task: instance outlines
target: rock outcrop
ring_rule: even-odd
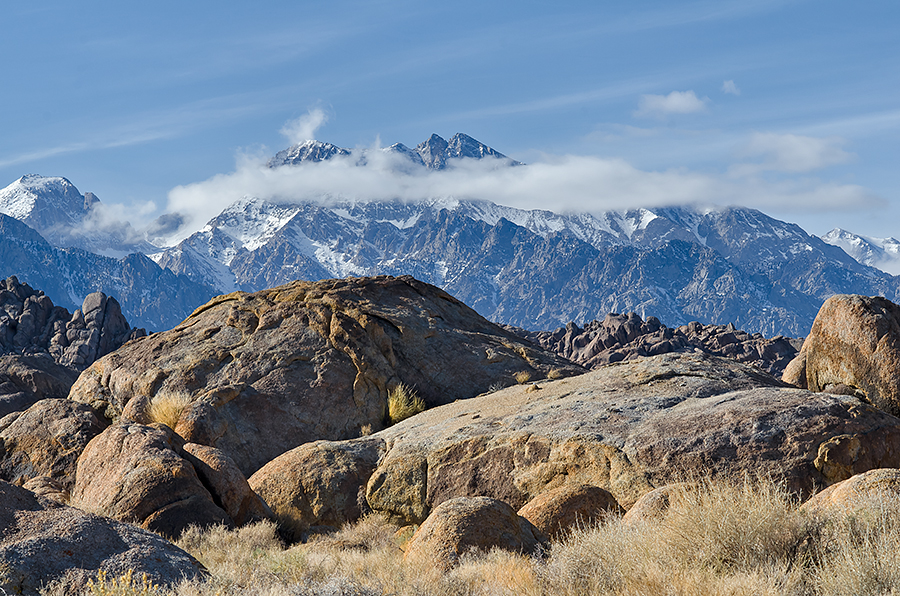
[[[99,358],[113,351],[127,341],[146,334],[142,329],[132,329],[123,316],[118,301],[98,291],[86,296],[80,309],[71,314],[64,308],[57,306],[41,291],[32,289],[28,284],[20,283],[14,275],[0,282],[0,353],[15,354],[32,354],[49,353],[58,364],[75,369],[82,370]]]
[[[446,501],[436,508],[420,526],[406,546],[404,559],[411,564],[422,565],[432,565],[445,572],[457,565],[461,556],[470,552],[485,552],[497,548],[525,554],[535,553],[548,539],[525,518],[520,516],[507,504],[501,501],[485,497],[461,497]]]
[[[154,583],[166,586],[197,577],[203,572],[202,566],[189,555],[162,538],[132,525],[89,514],[38,496],[25,489],[0,481],[0,566],[3,570],[0,586],[5,593],[37,596],[38,592],[50,582],[62,582],[67,594],[85,593],[88,580],[95,580],[99,571],[104,571],[112,578],[132,571],[138,579],[144,574]]]
[[[36,403],[23,412],[15,412],[0,419],[0,478],[19,486],[41,476],[51,478],[58,483],[58,491],[67,492],[74,488],[76,463],[88,442],[105,429],[107,425],[105,421],[98,418],[89,406],[64,399],[45,399]]]
[[[343,494],[352,495],[363,486],[368,507],[409,523],[420,523],[429,512],[446,500],[462,496],[486,496],[499,499],[518,509],[543,492],[560,486],[588,484],[608,490],[623,507],[629,508],[643,493],[680,479],[687,470],[703,469],[714,477],[764,474],[783,481],[801,496],[869,469],[900,466],[900,420],[854,397],[816,393],[788,387],[758,369],[709,355],[674,353],[614,364],[577,377],[533,385],[511,387],[495,393],[434,408],[366,438],[384,450],[371,476],[343,484]],[[311,479],[321,460],[295,450],[269,464],[293,469],[295,477]],[[332,460],[345,459],[342,467],[362,469],[371,465],[371,454],[358,455],[357,441],[329,443]],[[314,513],[284,510],[262,486],[258,490],[279,518],[288,518],[297,528],[320,524]],[[322,480],[312,487],[285,480],[278,490],[295,493],[324,494]],[[251,486],[260,486],[255,477],[250,477]]]
[[[100,357],[113,351],[127,341],[145,335],[144,330],[131,328],[123,316],[117,301],[99,292],[92,293],[85,298],[82,308],[71,315],[65,308],[55,306],[44,293],[18,281],[14,276],[0,282],[0,417],[12,412],[24,410],[41,399],[65,397],[81,371]]]
[[[78,370],[59,364],[46,352],[20,355],[7,354],[0,356],[0,418],[10,413],[25,410],[33,404],[45,398],[65,398],[78,376]]]
[[[573,322],[554,331],[533,332],[514,328],[509,329],[541,346],[583,366],[593,369],[606,364],[666,353],[698,351],[713,355],[731,358],[741,363],[755,365],[775,376],[780,376],[787,365],[796,356],[802,341],[781,336],[768,339],[758,333],[750,334],[735,328],[733,324],[723,325],[705,325],[695,321],[675,328],[666,327],[655,317],[648,317],[645,322],[635,312],[625,314],[610,313],[601,321],[595,319],[581,328]]]
[[[804,386],[813,391],[823,391],[858,395],[880,408],[895,415],[900,414],[900,306],[884,298],[853,295],[836,295],[828,299],[820,310],[797,358],[791,365],[787,379],[798,386]]]
[[[113,425],[89,442],[77,462],[76,481],[71,495],[70,504],[86,511],[134,524],[169,537],[177,538],[190,525],[208,526],[222,524],[233,527],[233,521],[225,511],[217,505],[211,493],[203,483],[191,463],[181,456],[184,442],[165,425]]]
[[[116,421],[132,398],[147,400],[165,392],[186,394],[191,398],[174,429],[189,442],[214,446],[226,452],[248,476],[276,456],[304,443],[320,439],[347,439],[361,435],[362,427],[383,428],[388,391],[402,383],[412,388],[432,407],[481,394],[492,388],[514,383],[515,373],[525,372],[536,378],[580,374],[583,369],[494,325],[443,291],[409,277],[379,277],[292,283],[253,294],[235,293],[217,298],[197,310],[175,329],[131,343],[95,363],[80,376],[69,397],[90,404]]]

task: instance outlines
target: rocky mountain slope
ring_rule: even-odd
[[[191,311],[214,295],[213,290],[160,267],[143,254],[135,253],[120,259],[98,255],[78,248],[63,249],[53,246],[34,230],[17,219],[0,214],[0,278],[15,276],[22,282],[41,289],[56,305],[72,310],[78,309],[86,296],[97,291],[116,297],[126,317],[136,325],[153,330],[169,329],[184,319]]]
[[[320,279],[350,275],[409,274],[445,289],[491,320],[531,329],[552,329],[573,321],[584,323],[612,312],[636,312],[675,326],[694,321],[719,324],[730,322],[743,329],[767,335],[805,335],[823,299],[835,293],[855,292],[896,297],[900,283],[895,277],[855,261],[843,251],[798,228],[749,209],[699,210],[684,208],[569,215],[519,210],[482,202],[445,199],[413,203],[353,202],[278,204],[247,198],[230,206],[198,232],[154,258],[162,266],[222,292],[237,290],[253,291],[294,279]]]

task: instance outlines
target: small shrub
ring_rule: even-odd
[[[554,368],[550,370],[547,374],[547,378],[551,380],[557,380],[563,378],[564,374],[562,370]]]
[[[86,593],[92,596],[161,596],[162,592],[160,587],[149,580],[146,574],[142,574],[141,581],[135,580],[133,570],[129,570],[123,576],[108,578],[106,571],[100,570],[97,575],[96,581],[92,579],[88,581]]]
[[[410,417],[422,412],[426,409],[425,403],[412,388],[402,383],[391,389],[388,395],[388,424],[395,424]]]
[[[185,409],[191,405],[192,401],[190,394],[186,392],[161,392],[152,398],[147,409],[147,415],[152,422],[165,424],[174,430],[180,418]]]
[[[524,384],[529,382],[532,378],[532,372],[525,370],[515,373],[514,378],[518,384]]]
[[[365,424],[360,427],[360,436],[370,436],[373,432],[373,428],[372,424]]]

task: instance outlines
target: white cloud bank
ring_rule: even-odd
[[[747,142],[737,151],[740,157],[758,160],[751,163],[738,164],[731,168],[731,173],[739,176],[752,175],[767,171],[794,173],[805,173],[848,162],[853,159],[854,155],[843,150],[840,146],[845,141],[837,136],[824,138],[787,134],[765,133],[754,133]]]
[[[515,167],[501,167],[493,160],[462,160],[454,167],[441,171],[404,167],[401,156],[385,153],[376,147],[367,149],[365,165],[358,165],[358,148],[351,157],[270,169],[259,159],[243,158],[234,172],[219,175],[198,183],[177,187],[169,193],[168,211],[181,214],[186,222],[172,242],[191,234],[233,202],[247,196],[287,203],[312,200],[322,202],[344,199],[412,201],[437,198],[480,199],[523,209],[547,209],[559,212],[578,211],[598,213],[607,210],[674,205],[738,205],[782,212],[822,211],[851,209],[882,204],[880,199],[860,186],[795,177],[773,181],[757,174],[765,169],[761,164],[742,164],[746,169],[737,177],[733,171],[721,174],[675,169],[659,171],[640,170],[622,159],[581,156],[550,157],[541,162]],[[769,168],[779,167],[783,172],[805,172],[814,164],[838,163],[846,154],[840,151],[803,152],[815,143],[789,135],[757,135],[746,145],[749,155],[763,155]],[[827,148],[829,140],[821,140]]]
[[[706,110],[708,98],[699,99],[693,90],[683,91],[673,91],[667,95],[642,95],[639,102],[639,108],[633,113],[637,117],[664,117],[671,114],[686,114],[702,112]]]

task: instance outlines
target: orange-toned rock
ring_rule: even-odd
[[[683,493],[688,486],[686,483],[674,483],[659,487],[645,494],[632,505],[623,517],[623,522],[631,524],[640,522],[657,520],[665,516],[673,500]]]
[[[272,510],[282,531],[290,540],[299,541],[310,528],[325,526],[336,528],[361,516],[360,491],[373,471],[384,448],[383,440],[362,438],[338,444],[326,441],[319,441],[303,445],[280,456],[256,472],[249,480],[250,487]]]
[[[98,418],[89,406],[64,399],[43,399],[24,411],[12,413],[0,420],[0,478],[19,485],[39,476],[51,477],[61,484],[64,491],[70,491],[75,483],[76,461],[88,442],[104,430],[108,423]]]
[[[900,504],[900,469],[888,468],[869,470],[828,487],[808,500],[802,507],[803,510],[815,515],[824,516],[846,513],[865,508],[872,505],[874,500],[887,499]]]
[[[249,483],[235,463],[222,451],[212,447],[191,443],[183,445],[182,456],[191,463],[204,485],[211,493],[216,503],[220,505],[234,522],[238,526],[272,517],[272,513],[264,501],[251,490]]]
[[[71,497],[70,504],[83,510],[135,524],[170,537],[177,537],[190,525],[234,525],[226,512],[216,505],[209,491],[204,487],[192,465],[179,455],[181,442],[171,429],[161,424],[147,425],[113,425],[88,443],[77,463],[76,481]]]
[[[540,494],[529,502],[518,511],[518,515],[528,520],[552,540],[564,537],[569,530],[579,526],[587,526],[610,514],[621,514],[622,510],[618,503],[609,491],[595,486],[585,485],[564,485]]]
[[[457,565],[461,556],[470,551],[487,551],[496,548],[528,554],[534,552],[548,540],[531,522],[520,516],[506,503],[486,497],[458,497],[444,502],[432,511],[407,544],[404,558],[408,562],[418,565],[432,565],[446,572]]]

